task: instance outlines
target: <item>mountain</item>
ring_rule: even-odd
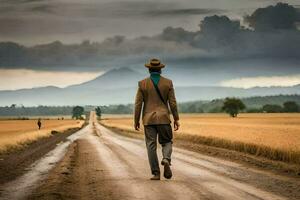
[[[0,106],[4,106],[14,104],[22,104],[26,106],[47,105],[95,105],[122,104],[133,103],[137,87],[137,82],[146,76],[129,68],[121,68],[109,71],[93,80],[84,83],[63,88],[51,87],[45,87],[29,89],[25,89],[12,91],[0,91]],[[187,86],[179,85],[180,81],[174,80],[178,102],[183,102],[201,100],[210,100],[218,98],[224,98],[230,96],[240,97],[265,96],[283,94],[300,94],[300,85],[292,87],[266,87],[246,89],[223,87],[219,87]]]
[[[100,76],[95,79],[81,84],[70,86],[66,89],[97,89],[101,88],[102,89],[111,89],[131,87],[137,85],[137,82],[143,78],[144,76],[138,72],[126,67],[122,67],[124,68],[114,69],[109,71]]]

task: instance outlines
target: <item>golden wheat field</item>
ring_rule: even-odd
[[[72,128],[81,127],[84,121],[72,120],[49,120],[42,120],[42,127],[39,131],[37,125],[37,120],[0,120],[0,153],[12,148],[18,147],[26,143],[34,141],[42,137],[46,137],[51,135],[51,131],[54,130],[60,132]]]
[[[232,118],[225,114],[182,114],[180,120],[181,126],[180,130],[176,136],[177,139],[182,139],[235,150],[263,156],[278,160],[300,163],[300,114],[287,114],[283,113],[277,114],[263,114],[241,114],[236,118]],[[105,126],[118,128],[129,131],[134,131],[132,118],[127,116],[123,117],[105,118],[102,122]]]

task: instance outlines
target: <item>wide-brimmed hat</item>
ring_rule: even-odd
[[[146,67],[150,69],[160,69],[165,67],[165,65],[161,63],[162,62],[158,59],[154,58],[150,60],[150,62],[145,64],[145,68]]]

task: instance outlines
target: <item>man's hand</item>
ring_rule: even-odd
[[[175,121],[174,122],[174,131],[175,131],[179,130],[180,124],[178,120],[177,120]]]
[[[134,126],[135,130],[139,131],[140,129],[140,123],[136,123]]]

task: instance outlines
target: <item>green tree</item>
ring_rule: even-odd
[[[102,112],[100,107],[99,106],[95,108],[95,111],[98,118],[101,119]]]
[[[240,110],[242,110],[246,108],[245,104],[239,99],[235,98],[226,98],[223,104],[222,110],[229,114],[232,117],[236,117]]]
[[[279,105],[273,104],[267,104],[263,106],[262,109],[263,112],[272,113],[278,113],[282,112],[283,108]]]
[[[284,112],[288,112],[290,113],[295,112],[299,112],[299,107],[297,103],[293,101],[288,101],[283,104],[283,108]]]
[[[84,114],[84,108],[80,106],[75,106],[74,108],[73,106],[72,114],[72,118],[78,119],[82,119],[82,115]]]

